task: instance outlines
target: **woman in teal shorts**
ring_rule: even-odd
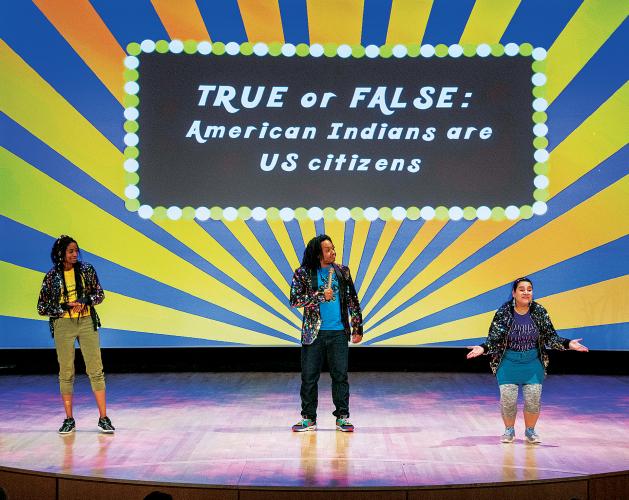
[[[496,375],[500,390],[501,414],[506,428],[501,438],[502,443],[514,442],[515,436],[514,426],[517,410],[518,387],[522,386],[524,402],[525,439],[530,443],[535,444],[541,441],[535,430],[535,426],[539,417],[542,386],[548,364],[548,355],[545,349],[588,351],[587,347],[580,344],[581,339],[570,340],[558,336],[545,308],[533,300],[533,287],[531,279],[523,277],[515,280],[512,286],[512,298],[500,307],[494,315],[486,342],[480,345],[469,347],[468,360],[483,354],[489,355],[492,372]]]

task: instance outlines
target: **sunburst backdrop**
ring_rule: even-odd
[[[43,274],[50,268],[49,250],[58,234],[70,234],[78,240],[85,260],[95,265],[108,296],[100,308],[104,346],[159,346],[292,345],[298,344],[301,313],[288,307],[289,284],[306,242],[317,233],[329,233],[338,248],[338,259],[352,268],[365,316],[365,344],[377,346],[464,345],[485,336],[493,311],[507,298],[509,281],[524,274],[534,279],[536,298],[547,307],[562,336],[585,338],[584,343],[596,349],[629,349],[629,189],[627,49],[629,45],[628,3],[614,0],[556,1],[532,0],[90,0],[9,0],[3,4],[1,20],[0,78],[0,347],[53,347],[44,318],[37,317],[35,305]],[[548,210],[544,215],[514,221],[362,220],[221,220],[193,221],[145,220],[125,208],[123,160],[124,60],[128,43],[146,40],[204,40],[227,42],[374,44],[528,43],[548,50],[546,94],[550,144]]]

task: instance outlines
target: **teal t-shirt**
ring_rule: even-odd
[[[344,330],[344,326],[341,319],[341,315],[339,295],[339,286],[336,273],[332,273],[332,281],[333,299],[327,302],[323,302],[319,303],[322,322],[320,329],[325,330]],[[317,270],[318,280],[318,290],[323,292],[327,285],[328,281],[330,267],[324,267]]]

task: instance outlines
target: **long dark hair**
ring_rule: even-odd
[[[310,269],[318,269],[321,267],[320,262],[322,255],[321,245],[323,241],[331,241],[331,238],[325,234],[320,234],[310,240],[306,246],[302,259],[301,266]]]
[[[62,235],[56,239],[51,250],[51,258],[54,267],[61,275],[63,286],[63,295],[66,303],[69,301],[67,288],[64,273],[64,264],[67,247],[72,243],[76,243],[78,249],[79,247],[77,242],[70,236],[66,235]],[[83,294],[83,281],[81,275],[80,263],[78,260],[77,263],[74,267],[75,283],[77,298],[81,298]],[[79,248],[78,255],[80,259],[80,250]]]

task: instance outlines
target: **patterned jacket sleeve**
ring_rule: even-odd
[[[491,323],[486,341],[481,346],[484,350],[484,354],[496,354],[500,352],[502,348],[503,340],[506,335],[506,325],[504,316],[505,314],[504,307],[500,307],[495,313]]]
[[[548,349],[563,350],[568,350],[569,348],[570,339],[560,337],[557,333],[553,325],[549,315],[545,308],[539,304],[537,304],[539,309],[539,314],[541,318],[544,347]]]
[[[97,305],[103,302],[105,296],[104,291],[100,283],[96,272],[93,266],[87,263],[83,263],[83,272],[84,274],[86,294],[79,302],[89,305]]]
[[[361,309],[355,288],[349,268],[346,268],[347,272],[346,276],[348,289],[348,305],[350,317],[350,323],[352,331],[352,335],[363,335],[363,326],[362,313]]]
[[[51,270],[44,277],[40,291],[37,306],[38,314],[42,316],[48,316],[54,318],[60,317],[64,314],[64,310],[59,302],[59,298],[55,292],[54,287],[55,270]]]
[[[321,293],[312,289],[307,270],[301,266],[294,273],[292,280],[290,292],[290,303],[291,307],[299,308],[302,307],[312,307],[317,305],[325,300],[324,295]]]

